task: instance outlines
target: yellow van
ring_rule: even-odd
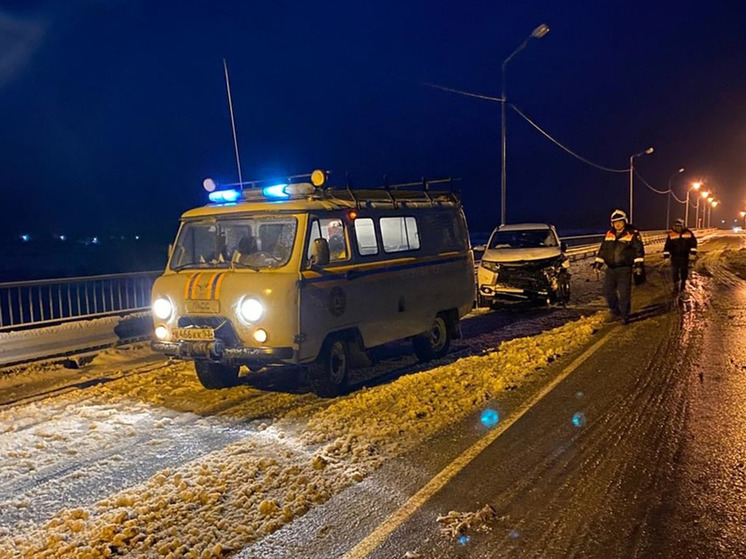
[[[241,364],[253,370],[270,365],[307,365],[310,385],[321,396],[334,396],[344,387],[349,369],[362,361],[368,349],[397,340],[412,339],[415,354],[423,361],[441,357],[448,352],[451,340],[460,336],[459,320],[472,309],[475,293],[474,267],[465,217],[458,196],[450,189],[433,190],[440,181],[363,190],[325,187],[326,175],[319,171],[278,184],[209,192],[212,204],[184,212],[165,272],[153,285],[154,350],[170,356],[194,361],[198,378],[207,389],[236,386]]]

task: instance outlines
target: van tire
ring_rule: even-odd
[[[350,365],[350,354],[347,342],[343,338],[335,336],[327,339],[322,348],[317,359],[308,366],[308,374],[309,382],[314,393],[323,398],[332,398],[341,394],[345,386]]]
[[[215,362],[202,360],[196,360],[194,363],[195,371],[200,382],[206,389],[222,389],[237,386],[239,383],[239,366],[230,366]]]
[[[440,358],[447,354],[450,348],[451,338],[451,329],[444,315],[439,314],[433,322],[429,330],[418,335],[413,338],[413,344],[415,353],[419,360],[425,362]]]

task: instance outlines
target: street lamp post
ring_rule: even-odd
[[[643,155],[650,154],[654,152],[654,147],[650,147],[645,150],[639,153],[630,156],[629,161],[629,220],[632,224],[633,220],[633,189],[634,179],[633,181],[634,173],[634,159]]]
[[[506,65],[512,58],[525,48],[529,41],[534,38],[539,39],[545,36],[550,30],[549,26],[545,24],[541,24],[533,30],[529,37],[509,56],[502,62],[501,99],[501,198],[501,225],[506,224],[506,101]]]
[[[719,203],[717,200],[713,200],[709,209],[708,207],[708,223],[707,225],[709,229],[711,226],[711,214],[713,209],[716,208]]]
[[[695,228],[699,228],[699,213],[698,213],[700,202],[700,198],[697,198],[697,203],[695,209]],[[701,199],[707,199],[710,195],[710,193],[704,190],[701,194]],[[704,205],[703,207],[703,215],[704,213]]]
[[[686,169],[682,167],[675,173],[671,176],[668,182],[667,208],[666,219],[666,229],[670,229],[670,202],[672,194],[672,182],[675,177]]]
[[[702,182],[694,182],[691,187],[687,191],[686,195],[685,210],[685,226],[688,227],[689,207],[690,201],[689,203],[690,194],[691,190],[698,190],[702,186]]]

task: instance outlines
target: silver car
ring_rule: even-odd
[[[528,223],[498,226],[492,233],[483,253],[477,273],[478,286],[477,306],[494,306],[501,302],[515,302],[520,301],[545,304],[561,303],[566,304],[570,297],[570,281],[569,260],[565,254],[566,246],[559,238],[554,226],[549,224]]]

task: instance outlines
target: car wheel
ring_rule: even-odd
[[[215,362],[202,360],[198,360],[194,362],[195,371],[200,382],[206,389],[220,389],[232,387],[239,384],[239,366],[230,366]]]
[[[308,366],[309,380],[312,390],[320,397],[329,398],[338,396],[342,391],[346,380],[350,362],[347,342],[341,338],[335,337],[328,340],[324,345],[316,361]]]
[[[442,315],[438,315],[433,322],[429,330],[413,338],[413,344],[415,353],[419,360],[424,362],[439,358],[445,355],[449,351],[451,340],[449,326],[445,319]]]

